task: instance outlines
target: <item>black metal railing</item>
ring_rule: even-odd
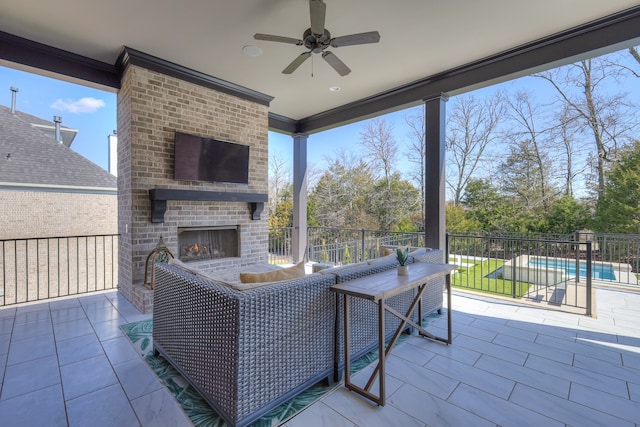
[[[408,232],[395,232],[378,230],[356,229],[343,229],[319,227],[309,227],[307,238],[307,255],[309,261],[330,262],[336,265],[341,265],[353,263],[379,257],[382,253],[382,247],[393,245],[424,246],[424,233]]]
[[[524,298],[542,303],[555,304],[579,308],[591,312],[591,282],[639,286],[640,236],[583,232],[564,234],[499,233],[474,232],[448,235],[449,261],[461,266],[452,279],[455,287],[516,298]],[[360,229],[340,229],[320,227],[308,227],[307,260],[314,262],[330,262],[336,265],[341,265],[379,257],[383,246],[394,245],[424,246],[424,233],[395,232]],[[291,241],[293,228],[282,228],[269,230],[270,263],[289,263],[293,260]]]
[[[4,306],[59,297],[117,288],[118,264],[118,234],[92,235],[0,240],[0,306]]]
[[[472,234],[448,234],[449,262],[458,265],[458,269],[452,277],[452,286],[480,292],[523,299],[539,303],[583,309],[586,315],[591,315],[591,298],[593,277],[603,278],[604,266],[592,262],[592,242],[588,241],[577,245],[575,240],[567,240],[496,236],[476,233]]]

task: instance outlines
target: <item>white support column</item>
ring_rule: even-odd
[[[425,203],[425,222],[426,246],[431,248],[445,250],[446,232],[445,183],[445,159],[446,139],[445,135],[446,121],[445,114],[448,95],[442,94],[425,100],[426,148],[425,170],[426,174]]]
[[[295,134],[293,137],[293,149],[294,153],[293,158],[293,233],[292,240],[293,262],[297,263],[305,259],[305,253],[307,245],[307,144],[308,134]]]

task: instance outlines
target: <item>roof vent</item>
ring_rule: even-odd
[[[55,124],[55,140],[61,143],[63,142],[62,140],[60,128],[61,118],[60,116],[55,116],[54,115],[53,120]]]
[[[16,96],[19,89],[15,87],[11,87],[10,89],[12,92],[11,112],[13,114],[15,114],[16,110],[15,108],[16,106]]]

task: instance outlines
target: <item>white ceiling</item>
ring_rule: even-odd
[[[296,56],[306,50],[301,46],[254,40],[252,35],[257,32],[299,38],[309,26],[309,6],[307,0],[62,0],[53,2],[34,0],[2,0],[0,7],[0,30],[114,65],[123,45],[227,81],[273,96],[269,111],[297,120],[376,94],[614,13],[640,4],[633,0],[394,0],[327,0],[326,27],[333,37],[376,30],[382,35],[378,44],[330,48],[353,72],[341,78],[319,55],[315,55],[290,76],[280,73]],[[241,50],[246,45],[256,45],[264,51],[260,57],[248,57]],[[340,92],[328,91],[331,86],[340,86]]]

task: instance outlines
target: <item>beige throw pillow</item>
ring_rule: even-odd
[[[273,271],[258,273],[240,273],[240,281],[243,283],[249,283],[272,282],[280,281],[303,277],[305,276],[305,271],[304,260],[296,265],[288,268]]]

